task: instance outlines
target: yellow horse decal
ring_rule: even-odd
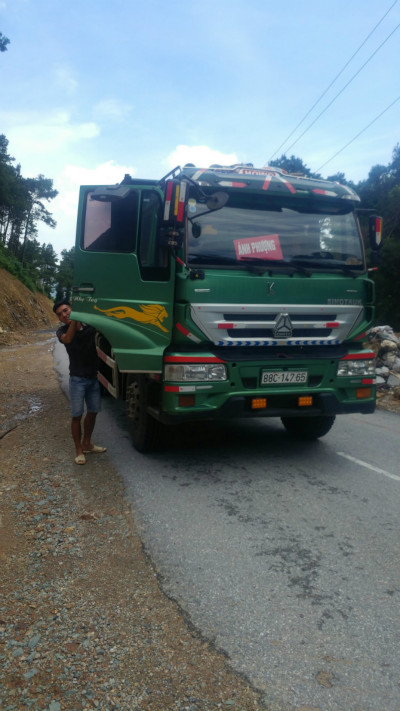
[[[168,316],[166,309],[161,305],[157,304],[141,304],[139,307],[141,311],[125,306],[108,309],[103,310],[94,305],[95,309],[100,311],[108,316],[114,317],[120,319],[132,319],[143,324],[150,324],[156,326],[166,333],[169,330],[163,326],[162,323]]]

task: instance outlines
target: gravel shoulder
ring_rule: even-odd
[[[268,709],[259,692],[230,668],[228,659],[194,629],[174,601],[167,598],[160,588],[156,570],[146,556],[119,475],[110,464],[106,454],[89,456],[85,467],[75,466],[68,404],[60,388],[52,361],[52,333],[31,333],[15,340],[12,347],[0,343],[0,601],[0,707],[6,711],[28,709],[40,711],[78,711],[86,709],[167,711],[171,710],[210,711],[215,708],[248,711]]]

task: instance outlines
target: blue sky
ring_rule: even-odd
[[[175,166],[189,161],[203,167],[213,163],[251,162],[258,168],[285,152],[299,156],[311,170],[317,170],[372,122],[371,126],[319,171],[324,177],[339,171],[355,182],[366,178],[372,165],[390,163],[394,146],[400,142],[400,100],[374,121],[400,94],[400,14],[400,0],[337,0],[276,3],[271,0],[144,0],[0,0],[0,31],[11,40],[7,52],[0,53],[0,131],[9,139],[9,152],[19,162],[25,178],[42,174],[53,179],[60,196],[48,205],[58,224],[55,230],[39,227],[39,242],[51,242],[58,253],[74,245],[78,188],[80,184],[119,182],[127,171],[135,177],[159,178]],[[292,136],[287,138],[343,68],[343,72]],[[308,128],[340,91],[332,105]]]

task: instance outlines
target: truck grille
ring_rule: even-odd
[[[339,305],[334,307],[322,305],[267,305],[249,304],[241,306],[234,304],[191,304],[191,315],[193,320],[209,340],[216,346],[277,346],[337,345],[343,342],[362,316],[363,310],[362,305]]]

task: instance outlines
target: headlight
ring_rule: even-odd
[[[169,382],[173,381],[175,382],[202,381],[223,381],[227,379],[227,375],[226,366],[223,364],[194,364],[189,363],[187,364],[165,364],[164,377],[165,381]]]
[[[356,360],[343,360],[338,363],[337,376],[346,376],[371,377],[375,375],[375,361],[372,359],[360,359]]]

